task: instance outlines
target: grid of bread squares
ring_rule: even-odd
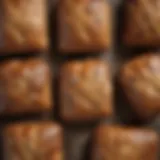
[[[76,127],[71,129],[81,128],[80,124],[88,124],[95,121],[99,123],[91,127],[93,130],[91,135],[92,141],[90,147],[91,160],[159,160],[159,135],[154,127],[147,128],[148,120],[151,121],[158,117],[160,112],[160,52],[145,52],[141,55],[127,61],[120,67],[116,77],[124,92],[138,120],[142,120],[146,125],[138,126],[131,124],[128,126],[118,124],[115,120],[107,124],[99,122],[109,120],[118,116],[115,112],[114,81],[112,74],[113,61],[108,56],[113,44],[113,8],[109,0],[58,0],[55,7],[51,6],[51,10],[56,7],[56,25],[58,27],[57,40],[58,55],[56,60],[51,59],[52,66],[57,67],[58,74],[54,75],[59,80],[58,88],[52,88],[53,80],[52,73],[55,68],[51,68],[49,54],[44,55],[40,52],[48,52],[52,44],[49,28],[54,32],[54,28],[49,26],[49,10],[47,0],[2,0],[0,3],[3,9],[0,12],[3,16],[1,30],[2,34],[2,44],[0,47],[0,56],[8,56],[10,57],[0,59],[0,115],[9,118],[13,116],[17,117],[21,115],[37,113],[45,113],[45,121],[40,114],[37,121],[30,119],[25,121],[19,118],[17,122],[4,123],[2,139],[3,139],[3,159],[8,160],[59,160],[72,159],[77,160],[77,157],[66,157],[65,139],[65,130],[68,126],[61,122],[66,122],[69,124],[75,123]],[[158,26],[160,19],[160,0],[126,0],[124,4],[125,6],[125,22],[123,26],[122,40],[126,45],[134,47],[157,47],[160,42],[160,30]],[[58,116],[60,120],[55,117],[51,111],[55,111],[55,106],[59,111]],[[73,58],[62,60],[66,55],[71,56],[74,54]],[[59,94],[57,100],[53,94]],[[92,52],[97,54],[99,56],[93,56]],[[34,52],[39,53],[33,57]],[[75,147],[80,147],[75,143]]]

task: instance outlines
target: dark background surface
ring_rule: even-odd
[[[62,121],[61,120],[58,115],[59,101],[59,89],[58,85],[59,79],[59,68],[61,64],[67,61],[80,58],[85,59],[89,57],[101,57],[108,59],[111,65],[111,70],[113,78],[114,92],[114,98],[115,116],[101,120],[106,123],[113,124],[129,125],[132,126],[139,127],[143,126],[151,128],[159,132],[160,130],[160,118],[158,118],[147,123],[147,124],[139,121],[133,112],[121,88],[117,82],[118,76],[118,72],[122,64],[145,51],[151,51],[154,49],[133,49],[125,47],[120,39],[120,35],[122,31],[124,24],[124,9],[122,0],[109,0],[111,5],[113,9],[113,32],[114,42],[112,48],[104,53],[91,54],[87,53],[80,55],[75,55],[69,56],[58,53],[57,48],[57,32],[58,28],[56,25],[56,15],[58,3],[59,0],[48,0],[48,8],[49,26],[50,48],[49,54],[37,53],[33,56],[44,56],[48,61],[52,70],[53,76],[53,91],[54,95],[53,97],[55,105],[54,108],[54,113],[46,113],[30,115],[12,116],[14,117],[6,116],[0,116],[0,132],[1,136],[0,143],[0,159],[2,160],[3,153],[2,140],[2,132],[4,125],[18,121],[35,120],[52,120],[56,121],[64,127],[64,138],[65,160],[90,160],[92,142],[91,144],[92,136],[92,131],[100,122],[85,123],[79,124],[67,124]],[[10,58],[14,58],[15,56],[0,57],[0,61]],[[22,57],[25,58],[31,54],[27,55]],[[20,54],[16,56],[19,57]]]

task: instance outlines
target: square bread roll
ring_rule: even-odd
[[[112,24],[111,20],[112,18],[111,7],[109,3],[105,0],[86,0],[88,1],[80,0],[63,0],[59,3],[58,10],[58,18],[57,16],[58,24],[58,47],[60,52],[65,53],[73,53],[90,52],[94,52],[104,50],[110,48],[111,42],[111,30]]]
[[[126,0],[125,3],[126,12],[125,13],[124,36],[123,34],[124,43],[129,46],[134,47],[155,47],[160,45],[160,26],[159,28],[160,22],[160,1],[158,0]]]
[[[76,60],[68,62],[62,65],[60,72],[60,112],[61,116],[64,120],[73,121],[80,121],[93,120],[106,117],[110,117],[113,113],[112,94],[112,90],[111,77],[108,63],[102,60],[98,59],[88,59],[84,60]]]
[[[160,113],[160,57],[159,53],[144,53],[146,54],[137,57],[131,60],[122,66],[120,73],[120,82],[125,94],[129,101],[133,109],[140,119],[149,119],[155,116]]]
[[[47,15],[46,0],[2,0],[1,4],[3,17],[0,18],[4,19],[2,21],[2,44],[0,47],[0,51],[4,51],[1,54],[5,52],[9,54],[13,54],[17,52],[24,53],[24,52],[33,51],[43,50],[48,48],[48,42]]]
[[[1,63],[0,64],[0,103],[1,101],[0,110],[0,114],[11,114],[16,115],[14,114],[29,113],[34,113],[46,111],[50,111],[53,104],[51,103],[53,103],[51,99],[51,75],[49,67],[46,61],[40,58],[31,58],[27,59],[15,59],[7,60]]]
[[[149,129],[131,128],[124,127],[111,125],[112,126],[106,125],[102,125],[97,128],[96,128],[93,139],[93,141],[92,160],[158,160],[158,146],[159,138],[157,134],[153,131]]]
[[[50,122],[20,122],[22,123],[11,124],[4,129],[3,142],[4,140],[4,156],[5,160],[63,160],[63,134],[62,130],[60,126],[54,123]]]

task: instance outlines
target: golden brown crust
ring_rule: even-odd
[[[136,58],[130,62],[124,65],[121,72],[121,82],[123,86],[123,88],[132,104],[135,110],[139,115],[140,117],[145,118],[152,116],[159,112],[160,112],[160,73],[159,75],[160,69],[160,55],[152,54],[147,54]]]
[[[126,5],[126,14],[125,12],[126,18],[126,24],[124,30],[124,40],[127,45],[134,46],[158,46],[160,43],[160,26],[159,28],[160,20],[160,16],[159,18],[160,12],[160,1],[158,0],[127,0]]]
[[[60,51],[73,53],[74,52],[84,52],[102,50],[107,48],[110,47],[111,39],[111,10],[110,5],[105,1],[107,0],[90,0],[86,1],[82,0],[64,0],[60,3],[58,11],[59,37],[59,47]]]
[[[15,60],[9,60],[1,64],[0,65],[0,91],[1,109],[1,113],[4,114],[20,113],[39,112],[46,111],[51,109],[51,90],[50,92],[51,86],[50,73],[48,64],[44,60],[37,58],[32,58],[34,59],[22,60],[19,59]]]
[[[111,115],[113,111],[112,110],[112,88],[108,64],[101,60],[95,60],[91,59],[89,60],[82,60],[77,61],[69,62],[63,65],[60,72],[61,73],[60,80],[60,101],[61,115],[63,119],[68,120],[92,120],[103,117]]]
[[[62,130],[60,126],[54,123],[50,122],[24,122],[22,123],[9,125],[4,131],[4,149],[5,155],[4,155],[6,160],[16,160],[14,159],[21,160],[63,160],[63,143]]]
[[[158,144],[159,138],[157,134],[153,131],[148,129],[144,129],[128,128],[117,126],[102,125],[96,129],[94,137],[93,158],[93,160],[144,160],[158,160]]]
[[[7,52],[28,51],[33,51],[41,49],[46,49],[48,45],[47,32],[46,1],[44,0],[4,0],[2,1],[4,13],[4,47],[1,49]]]

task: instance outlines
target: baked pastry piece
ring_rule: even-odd
[[[158,160],[158,144],[159,138],[157,134],[153,131],[145,129],[128,128],[117,126],[112,126],[102,125],[96,129],[93,141],[92,160]]]
[[[4,156],[5,160],[63,160],[63,145],[62,130],[60,126],[51,122],[22,122],[24,123],[13,124],[9,125],[4,131]]]
[[[102,60],[98,60],[89,59],[85,60],[77,60],[65,63],[62,67],[60,71],[60,107],[61,117],[66,120],[81,121],[98,119],[106,116],[110,116],[112,113],[112,88],[108,64],[107,64]]]
[[[4,22],[2,28],[3,26],[3,44],[1,49],[6,52],[33,51],[41,49],[46,49],[48,45],[47,30],[47,21],[46,4],[46,0],[2,0],[2,4],[4,15],[3,20]]]
[[[11,114],[24,113],[39,112],[46,111],[51,109],[51,84],[49,68],[48,63],[43,60],[39,58],[35,58],[31,59],[24,60],[20,59],[15,59],[6,61],[0,64],[0,103],[1,101],[0,110],[0,114]]]
[[[140,47],[149,46],[159,46],[160,44],[160,26],[159,28],[160,20],[160,1],[158,0],[127,0],[126,3],[125,23],[124,32],[124,40],[127,45]]]
[[[160,55],[152,54],[147,54],[142,56],[138,57],[127,63],[122,67],[121,73],[121,77],[120,77],[123,88],[134,109],[138,114],[140,118],[149,118],[160,112]]]
[[[90,0],[86,1],[82,0],[64,0],[60,2],[58,10],[58,23],[59,33],[58,38],[59,44],[58,42],[59,50],[62,52],[68,52],[72,53],[93,51],[97,51],[105,49],[109,47],[111,43],[111,9],[109,3],[106,3],[106,0]]]

